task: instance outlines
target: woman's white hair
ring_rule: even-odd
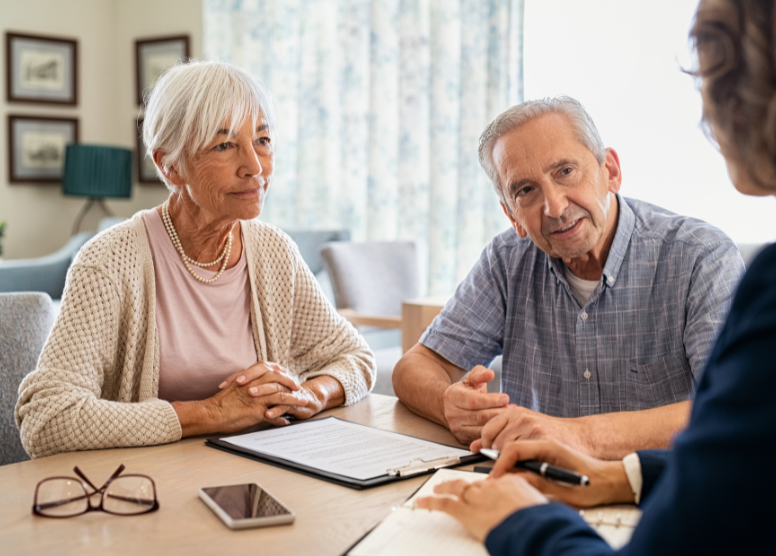
[[[153,152],[162,151],[161,166],[167,170],[173,165],[179,173],[186,171],[186,160],[207,146],[226,123],[230,133],[240,127],[249,117],[255,128],[262,115],[268,127],[270,136],[274,139],[276,129],[273,104],[269,91],[257,78],[246,71],[230,63],[211,61],[191,61],[174,66],[163,74],[146,97],[143,127],[143,138],[148,156],[153,156]],[[169,189],[174,189],[157,167],[157,172]]]
[[[479,161],[492,183],[501,201],[508,207],[499,178],[498,171],[493,161],[493,150],[498,139],[509,132],[540,116],[551,113],[563,114],[568,117],[579,141],[592,152],[599,164],[603,164],[606,156],[605,148],[594,122],[578,101],[567,96],[527,101],[508,109],[492,121],[481,134],[479,145]]]

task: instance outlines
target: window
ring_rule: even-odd
[[[776,231],[772,223],[774,206],[736,192],[729,180],[722,157],[700,129],[701,100],[692,78],[680,70],[692,64],[691,47],[687,37],[698,0],[527,0],[525,10],[524,55],[524,87],[526,99],[566,94],[581,101],[596,123],[605,145],[614,148],[620,156],[623,173],[622,194],[657,204],[675,212],[700,218],[720,228],[738,243],[757,243],[776,239]]]

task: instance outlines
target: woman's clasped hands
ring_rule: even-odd
[[[276,363],[260,361],[248,368],[227,377],[219,386],[220,391],[210,399],[225,422],[224,432],[235,432],[262,422],[277,426],[288,424],[287,415],[304,419],[318,412],[317,408],[318,400],[312,391],[298,384],[292,376],[280,365]]]

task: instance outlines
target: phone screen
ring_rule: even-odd
[[[220,487],[205,488],[201,489],[233,519],[246,519],[284,515],[291,513],[259,486],[255,484],[243,484]]]

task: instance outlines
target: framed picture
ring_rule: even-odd
[[[12,102],[21,102],[66,105],[77,105],[78,101],[77,89],[78,41],[52,37],[29,35],[6,32],[6,69],[7,101]]]
[[[142,138],[143,128],[143,119],[139,118],[136,123],[137,129],[137,143],[136,141],[137,154],[136,159],[137,163],[138,183],[163,185],[163,183],[159,178],[156,171],[156,167],[152,159],[146,155],[144,143]]]
[[[189,59],[189,35],[176,36],[140,40],[136,40],[136,77],[137,99],[138,105],[143,105],[143,93],[154,84],[163,71],[172,67],[179,61]]]
[[[78,119],[32,116],[8,115],[9,181],[15,183],[60,182],[63,172],[66,144],[78,143]]]

